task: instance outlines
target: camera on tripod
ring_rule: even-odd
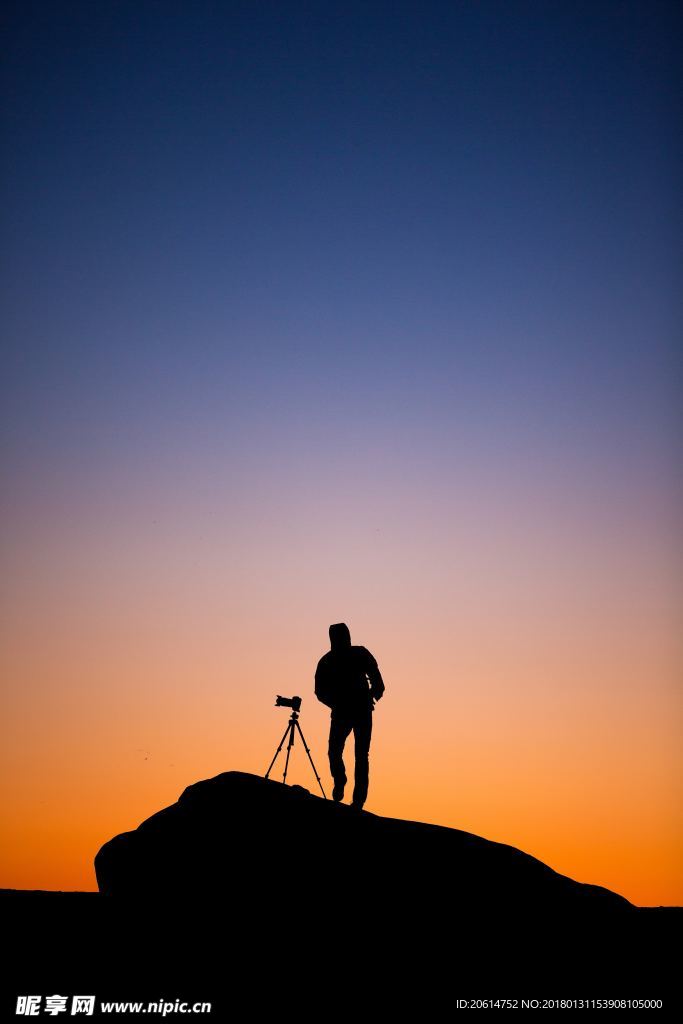
[[[292,708],[294,712],[298,713],[301,707],[302,697],[296,696],[289,698],[284,697],[277,694],[275,707],[288,707]]]
[[[277,694],[275,706],[291,708],[292,712],[287,727],[265,776],[267,780],[286,739],[288,741],[283,778],[283,785],[286,782],[290,756],[294,743],[295,737],[298,732],[309,760],[324,799],[327,798],[311,755],[310,749],[306,743],[299,721],[299,713],[301,708],[302,700],[301,696],[285,697]]]

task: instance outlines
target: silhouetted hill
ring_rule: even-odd
[[[351,807],[322,799],[301,788],[239,772],[228,772],[188,787],[176,803],[145,820],[136,830],[119,835],[103,846],[94,860],[101,893],[131,898],[163,894],[178,900],[210,894],[213,898],[234,897],[236,879],[257,903],[290,885],[300,898],[307,893],[314,901],[330,891],[352,898],[370,898],[388,911],[400,900],[402,910],[418,915],[437,906],[443,915],[502,913],[595,915],[628,913],[634,909],[627,900],[601,887],[575,882],[519,850],[455,829],[355,812]]]
[[[678,908],[640,909],[607,889],[572,881],[521,851],[454,829],[354,812],[350,807],[327,802],[305,790],[235,771],[189,786],[176,803],[104,845],[95,858],[100,893],[0,893],[6,932],[12,939],[5,966],[14,992],[93,993],[101,999],[211,1000],[215,1019],[228,1019],[246,1001],[252,1015],[280,1013],[290,1004],[301,1019],[327,1013],[435,1013],[457,1008],[456,999],[584,998],[680,999],[678,953],[683,912]]]

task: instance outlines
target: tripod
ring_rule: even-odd
[[[286,784],[286,780],[291,750],[294,744],[295,734],[295,730],[298,731],[324,798],[327,799],[321,781],[314,764],[309,748],[306,743],[305,739],[298,720],[299,716],[296,711],[293,711],[290,717],[288,725],[278,747],[265,776],[268,779],[274,764],[281,750],[286,738],[289,737],[283,779],[283,784]]]

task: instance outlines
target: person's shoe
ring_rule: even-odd
[[[360,813],[363,809],[363,803],[356,801],[352,801],[351,805],[350,805],[352,809]]]
[[[343,798],[344,794],[345,782],[335,782],[332,794],[333,801],[337,802],[341,802]]]

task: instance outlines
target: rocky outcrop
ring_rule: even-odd
[[[385,818],[322,799],[301,788],[238,772],[228,772],[188,787],[174,805],[158,812],[132,831],[117,836],[103,846],[94,861],[100,892],[124,897],[151,898],[187,902],[198,898],[228,901],[235,909],[260,907],[289,893],[312,907],[329,900],[365,900],[389,913],[392,908],[412,917],[442,915],[458,921],[465,915],[480,920],[487,915],[625,915],[634,909],[628,901],[604,888],[575,882],[521,851],[462,831],[417,822]]]

